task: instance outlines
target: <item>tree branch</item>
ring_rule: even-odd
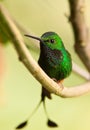
[[[59,85],[46,75],[46,74],[40,67],[37,63],[32,57],[23,40],[22,36],[19,31],[15,24],[8,13],[6,9],[0,4],[0,23],[7,34],[11,40],[16,49],[16,50],[18,54],[19,58],[25,66],[32,74],[46,89],[52,93],[53,93],[59,96],[66,97],[74,97],[82,95],[85,93],[90,92],[90,82],[85,83],[85,84],[74,87],[68,88],[64,87],[61,83]]]
[[[7,34],[8,36],[11,40],[14,45],[19,56],[20,61],[22,61],[26,67],[33,75],[38,81],[46,87],[47,90],[48,88],[48,91],[53,92],[57,93],[56,94],[58,93],[58,88],[60,92],[62,89],[62,84],[60,84],[60,86],[47,76],[44,71],[43,71],[32,57],[29,51],[25,45],[24,40],[23,42],[23,38],[18,29],[12,20],[6,9],[2,6],[4,5],[0,5],[0,23]]]
[[[90,72],[90,41],[89,30],[86,24],[84,13],[85,12],[84,8],[85,10],[85,0],[68,0],[69,2],[70,8],[70,12],[71,14],[69,19],[72,25],[73,30],[74,34],[75,42],[75,50],[86,67],[89,72]]]

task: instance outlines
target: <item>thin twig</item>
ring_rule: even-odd
[[[73,67],[73,72],[74,72],[82,77],[87,80],[90,80],[90,73],[80,67],[78,66],[80,65],[78,65],[74,62],[72,61],[73,65],[72,69]]]
[[[25,66],[40,83],[49,91],[59,96],[66,97],[74,97],[82,95],[88,92],[90,92],[90,82],[85,83],[85,84],[69,88],[64,87],[62,84],[59,84],[59,85],[46,75],[46,74],[40,67],[37,63],[32,57],[23,40],[22,36],[19,31],[18,29],[10,17],[10,16],[5,8],[1,5],[0,6],[0,22],[10,38],[12,42],[15,47],[18,54],[19,58]]]
[[[28,30],[23,26],[17,22],[17,21],[13,19],[13,21],[17,27],[23,35],[28,34],[35,36],[35,33],[30,30],[31,29]],[[32,47],[32,45],[35,47],[33,48],[34,50],[39,49],[40,45],[39,47],[39,44],[36,43],[38,42],[32,39],[29,39],[30,42],[28,46]],[[26,44],[27,44],[27,43],[26,42]],[[32,44],[32,43],[33,43],[34,44]]]

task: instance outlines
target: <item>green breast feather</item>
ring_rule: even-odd
[[[57,80],[61,80],[67,77],[70,73],[72,68],[71,57],[69,53],[64,49],[66,48],[64,48],[60,50],[53,49],[52,51],[52,49],[47,47],[48,46],[43,45],[39,60],[38,62],[41,67],[48,75],[49,76],[52,78],[55,78]]]

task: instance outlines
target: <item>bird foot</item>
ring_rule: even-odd
[[[63,90],[63,88],[64,88],[62,84],[63,80],[58,80],[58,81],[54,78],[51,79],[56,82],[59,86],[60,85],[61,90]]]

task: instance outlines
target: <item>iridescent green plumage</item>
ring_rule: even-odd
[[[53,78],[58,81],[59,79],[59,81],[65,79],[71,72],[72,68],[72,64],[71,57],[69,53],[65,48],[63,43],[60,37],[54,32],[48,32],[44,33],[41,37],[40,48],[40,55],[39,60],[38,62],[42,69],[46,72],[49,77]],[[43,88],[42,91],[42,92],[45,98],[46,95],[48,98],[52,98],[51,97],[50,93]]]
[[[71,72],[72,68],[72,64],[71,57],[69,53],[65,48],[63,43],[60,37],[54,32],[48,32],[44,33],[41,37],[41,38],[36,37],[28,35],[24,35],[32,38],[33,38],[40,41],[40,56],[38,62],[40,66],[46,73],[49,77],[53,79],[57,82],[59,82],[67,77],[68,77]],[[45,101],[45,97],[49,97],[47,98],[51,99],[51,93],[47,91],[43,86],[42,88],[41,99],[39,103],[33,113],[37,110],[41,103],[43,102],[44,109],[47,116],[47,125],[51,127],[57,127],[58,125],[49,118],[47,112],[46,113]],[[28,120],[29,120],[31,116],[27,120],[15,128],[22,128],[26,125]]]
[[[41,52],[40,53],[40,57],[38,62],[41,67],[47,74],[49,76],[52,78],[55,78],[57,80],[61,80],[67,77],[71,72],[72,68],[71,57],[67,50],[65,48],[61,39],[56,33],[52,32],[46,32],[46,33],[42,35],[41,39],[43,42],[44,43],[40,42],[40,48]]]

